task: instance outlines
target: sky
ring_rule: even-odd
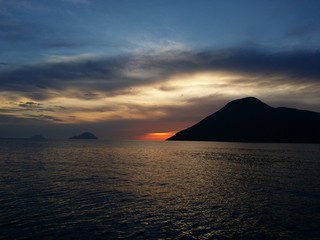
[[[320,112],[320,1],[312,0],[151,0],[0,0],[0,138],[15,137],[29,137],[35,134],[40,134],[48,138],[67,138],[88,130],[103,139],[116,140],[128,139],[157,140],[165,139],[176,132],[190,126],[218,110],[231,100],[253,96],[274,107],[283,106]]]

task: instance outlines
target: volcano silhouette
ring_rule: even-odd
[[[258,99],[253,97],[249,97],[232,101],[218,111],[192,126],[175,134],[166,140],[203,141],[217,141],[240,142],[271,142],[294,143],[320,143],[320,113],[283,107],[274,108],[262,102]]]
[[[70,137],[69,139],[98,139],[95,135],[89,132],[85,132],[77,136]]]

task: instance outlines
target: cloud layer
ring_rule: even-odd
[[[126,90],[131,87],[162,82],[173,76],[181,74],[189,74],[201,72],[220,71],[243,75],[260,76],[271,76],[270,81],[272,82],[272,76],[285,76],[280,80],[289,84],[300,83],[318,83],[320,78],[320,52],[292,52],[270,53],[254,50],[232,49],[228,49],[215,52],[210,51],[200,52],[168,52],[161,55],[131,55],[107,58],[73,59],[54,63],[50,62],[31,66],[27,66],[10,71],[3,71],[0,76],[0,91],[16,92],[27,97],[34,99],[44,99],[52,97],[49,90],[78,90],[83,93],[82,98],[96,98],[96,94],[89,94],[93,91],[98,91],[108,94],[114,94],[118,91]]]
[[[270,52],[251,49],[225,49],[218,51],[169,51],[145,54],[139,53],[114,57],[84,57],[62,58],[40,64],[26,66],[0,71],[0,82],[2,122],[8,122],[7,118],[29,119],[51,124],[74,124],[105,123],[113,121],[161,121],[166,128],[162,131],[172,131],[196,121],[216,110],[228,101],[237,98],[252,95],[259,97],[277,105],[290,102],[290,106],[310,109],[319,111],[320,73],[320,51]]]

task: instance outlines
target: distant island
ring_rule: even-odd
[[[192,126],[177,133],[166,140],[201,141],[216,141],[239,142],[263,142],[286,143],[320,143],[320,113],[309,111],[283,107],[274,108],[262,102],[258,99],[253,97],[249,97],[232,101],[218,111]]]
[[[95,135],[89,132],[85,132],[77,136],[70,137],[69,139],[98,139]]]

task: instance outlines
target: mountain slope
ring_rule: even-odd
[[[177,133],[166,140],[183,140],[206,141],[225,141],[248,142],[281,142],[304,143],[320,143],[320,113],[283,107],[278,108],[274,108],[262,102],[258,99],[252,97],[248,97],[230,102],[220,110],[204,119],[193,126]]]
[[[81,134],[82,135],[70,137],[69,139],[98,139],[95,135],[89,132],[85,132]]]

